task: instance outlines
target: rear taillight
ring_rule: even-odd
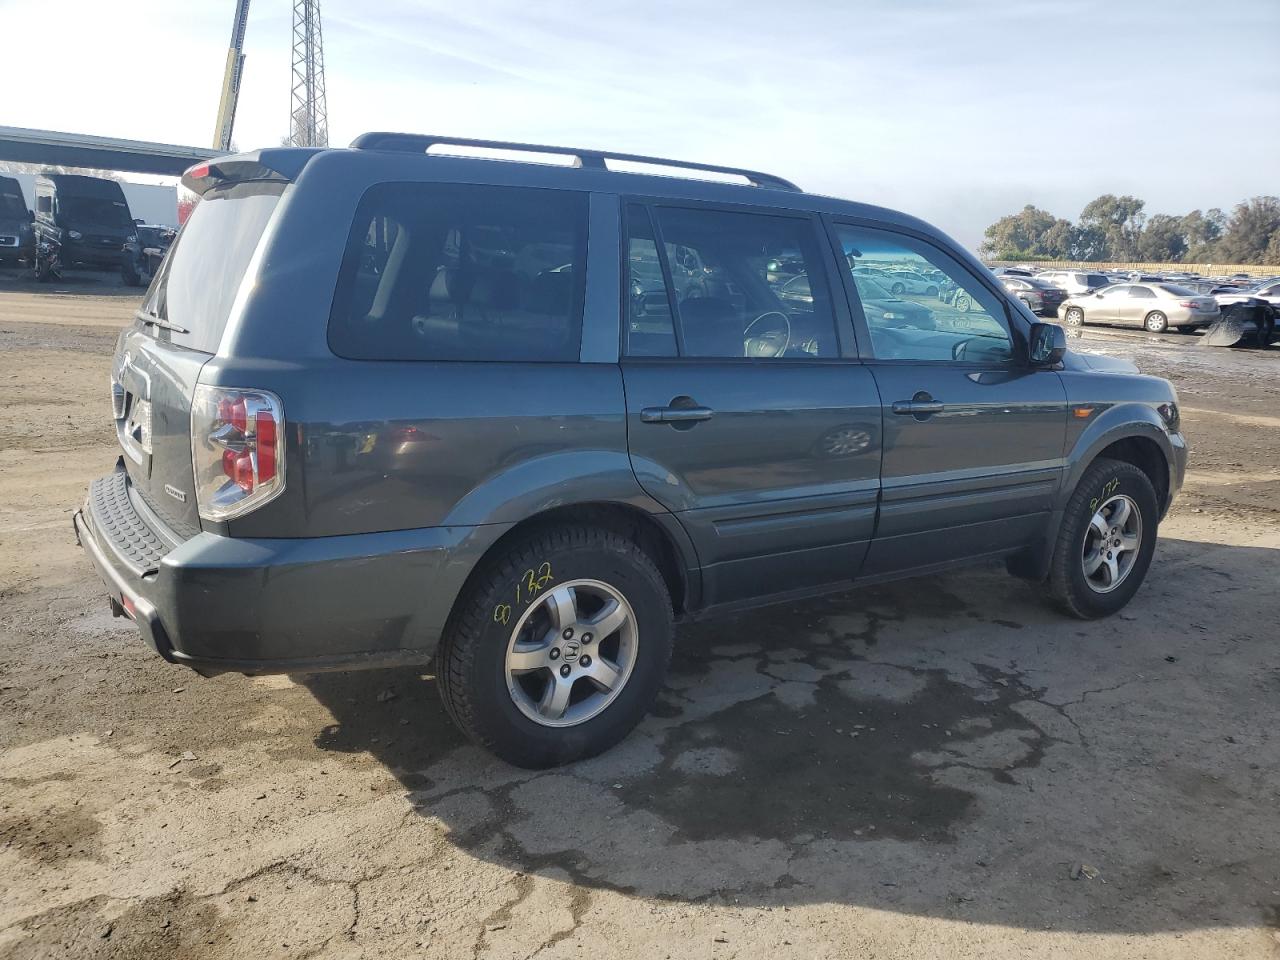
[[[279,398],[266,391],[198,385],[194,394],[191,413],[191,438],[196,497],[201,517],[211,520],[224,520],[245,514],[278,496],[284,489],[284,450],[283,409]]]
[[[1194,309],[1200,305],[1197,301],[1188,300],[1178,301],[1178,305],[1185,308]]]

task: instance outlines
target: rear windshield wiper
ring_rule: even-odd
[[[191,333],[188,329],[164,319],[160,318],[158,314],[152,312],[139,310],[135,314],[136,318],[140,320],[146,325],[156,326],[156,327],[184,334]]]

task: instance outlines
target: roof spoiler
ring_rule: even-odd
[[[510,142],[388,132],[369,132],[359,136],[351,144],[352,149],[420,153],[426,153],[434,146],[452,146],[493,151],[569,156],[575,159],[575,167],[608,171],[610,160],[641,166],[709,172],[743,177],[750,185],[801,192],[795,184],[778,176],[754,170],[599,150]],[[490,159],[473,155],[461,154],[471,159]],[[448,155],[446,150],[439,155]]]
[[[201,196],[215,187],[235,182],[256,181],[292,182],[319,149],[286,147],[260,150],[215,158],[188,168],[180,180],[186,188]]]

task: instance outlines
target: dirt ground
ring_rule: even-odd
[[[0,274],[0,958],[78,958],[1085,957],[1217,958],[1280,957],[1280,597],[1280,352],[1203,350],[1189,338],[1088,333],[1076,347],[1128,356],[1178,385],[1193,456],[1188,486],[1165,525],[1150,578],[1133,604],[1115,619],[1085,624],[1060,618],[1025,585],[987,567],[681,629],[670,681],[655,713],[622,746],[595,760],[544,774],[511,769],[463,743],[444,717],[431,676],[412,670],[290,678],[201,677],[161,662],[123,621],[111,619],[99,582],[73,539],[70,517],[89,483],[116,459],[108,412],[108,358],[138,296],[81,279],[38,291]]]

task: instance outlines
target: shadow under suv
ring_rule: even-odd
[[[673,621],[998,558],[1080,618],[1113,614],[1135,594],[1148,570],[1160,520],[1182,482],[1186,453],[1170,384],[1066,352],[1062,328],[1038,322],[976,259],[922,221],[884,209],[811,195],[770,174],[587,151],[370,133],[345,150],[271,149],[217,159],[187,171],[183,183],[202,197],[116,347],[110,400],[122,452],[114,471],[94,481],[74,528],[106,585],[114,612],[130,616],[159,655],[207,674],[301,672],[435,661],[445,704],[470,737],[517,765],[544,766],[595,754],[624,737],[655,700],[672,647]],[[910,292],[868,301],[853,276],[868,269],[942,275],[964,294],[965,310]],[[455,155],[487,148],[570,156],[573,167]],[[638,173],[648,164],[726,179],[731,183]],[[694,263],[699,283],[679,282]]]

